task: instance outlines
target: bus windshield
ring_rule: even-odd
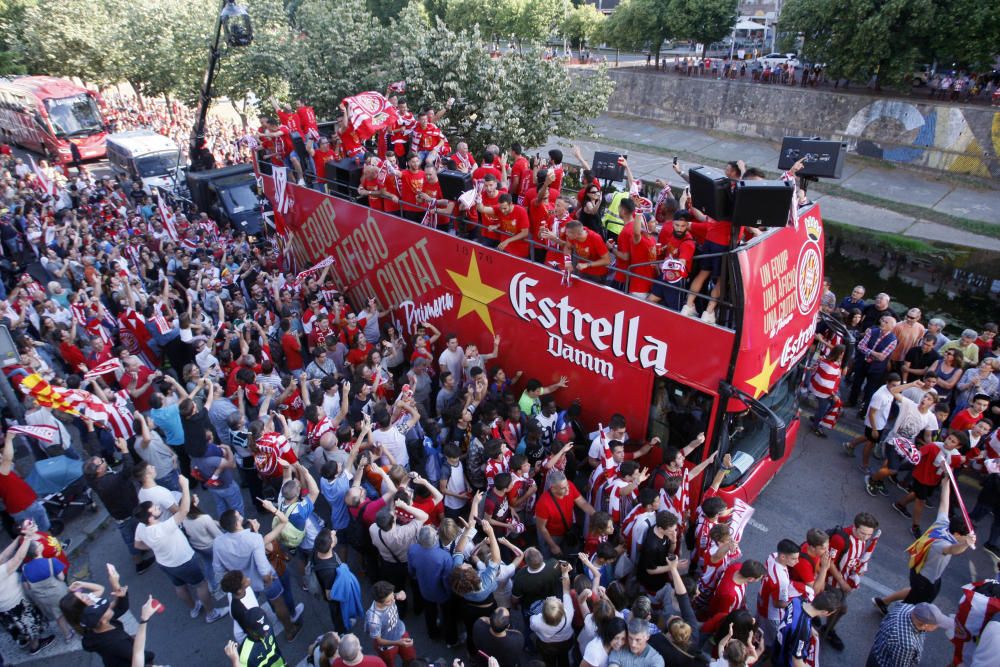
[[[160,176],[172,173],[174,169],[178,166],[179,155],[179,151],[166,151],[143,156],[136,159],[136,165],[140,177],[145,178]]]
[[[101,115],[93,98],[85,93],[81,93],[71,97],[43,100],[54,132],[57,137],[66,138],[96,134],[104,131]]]
[[[735,461],[742,454],[750,457],[755,462],[769,455],[769,447],[770,425],[758,415],[749,410],[739,413],[729,414],[730,453]],[[804,358],[789,370],[769,392],[757,400],[772,411],[787,424],[792,423],[798,409],[796,393],[802,378]],[[735,484],[749,466],[738,465],[724,482],[724,486]]]

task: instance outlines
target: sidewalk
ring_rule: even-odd
[[[1000,252],[1000,191],[963,185],[958,181],[901,167],[873,165],[871,159],[849,155],[845,161],[842,179],[812,185],[811,198],[820,203],[825,219],[870,230]],[[576,140],[552,136],[546,145],[535,150],[542,152],[558,147],[563,150],[568,164],[576,161],[568,147],[575,142],[589,161],[595,151],[615,151],[627,154],[635,177],[647,181],[662,179],[674,187],[684,183],[670,166],[672,156],[677,155],[683,165],[702,164],[719,167],[729,160],[742,159],[750,166],[759,166],[772,175],[776,175],[779,145],[766,141],[713,133],[693,128],[674,126],[647,120],[606,114],[594,121],[594,137]],[[994,225],[997,230],[990,237],[975,230]]]

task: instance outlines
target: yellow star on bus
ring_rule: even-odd
[[[488,304],[502,296],[504,292],[486,284],[481,279],[475,251],[471,254],[467,275],[463,275],[449,269],[448,273],[462,294],[459,310],[457,317],[460,318],[470,313],[476,313],[492,335],[495,334],[490,314]]]
[[[746,380],[745,383],[754,388],[753,398],[756,399],[768,392],[771,382],[771,378],[779,364],[778,361],[772,363],[770,359],[770,352],[768,348],[765,353],[765,357],[762,369],[759,374]]]

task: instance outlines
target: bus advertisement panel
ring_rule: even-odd
[[[40,153],[55,164],[72,162],[70,142],[77,144],[83,161],[105,157],[106,126],[99,107],[96,93],[79,86],[66,79],[43,76],[27,76],[0,81],[0,124],[5,138],[27,149]]]

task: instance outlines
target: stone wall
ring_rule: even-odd
[[[917,98],[889,99],[860,94],[847,94],[794,87],[684,77],[672,74],[657,74],[627,69],[614,69],[609,73],[617,85],[609,105],[609,111],[676,124],[777,141],[784,136],[818,136],[846,141],[851,152],[896,162],[1000,180],[1000,108],[935,103]]]

